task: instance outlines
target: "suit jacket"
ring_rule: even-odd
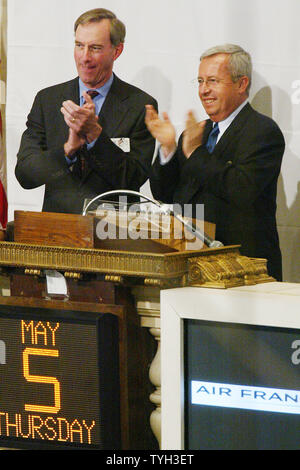
[[[106,191],[117,189],[129,189],[138,191],[140,187],[148,178],[155,147],[155,141],[146,128],[144,121],[146,104],[153,104],[157,109],[157,103],[150,95],[114,76],[113,83],[100,112],[99,119],[103,131],[91,150],[81,150],[88,163],[89,170],[83,179],[67,165],[63,145],[67,140],[69,131],[60,109],[64,100],[72,100],[79,105],[79,91],[78,78],[45,89],[39,92],[35,99],[27,121],[27,128],[22,136],[15,173],[18,180],[22,187],[28,190],[45,184],[45,193],[43,207],[43,211],[71,213],[82,213],[84,198],[92,198]],[[130,152],[125,152],[112,142],[111,138],[120,138],[125,137],[130,139]]]
[[[285,146],[283,136],[275,121],[257,112],[248,103],[240,112],[219,140],[212,154],[208,153],[205,145],[213,122],[207,121],[202,145],[197,148],[188,159],[183,155],[180,136],[177,152],[168,164],[161,166],[158,158],[153,165],[150,180],[153,197],[167,203],[192,204],[195,209],[195,204],[204,204],[204,219],[216,224],[216,239],[222,241],[224,245],[241,244],[241,253],[247,256],[268,259],[268,272],[278,280],[282,278],[281,257],[276,222],[276,205],[277,183]]]

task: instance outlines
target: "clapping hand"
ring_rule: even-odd
[[[65,150],[67,155],[74,153],[86,142],[91,142],[98,138],[102,131],[102,129],[98,121],[98,117],[95,112],[95,106],[91,97],[86,93],[84,92],[85,104],[81,107],[70,100],[63,102],[61,109],[62,114],[64,115],[64,119],[69,128],[69,136],[68,140],[65,144]]]
[[[171,153],[175,151],[177,146],[176,143],[176,132],[174,127],[169,118],[167,113],[163,113],[161,119],[152,105],[146,105],[146,111],[145,122],[148,129],[152,136],[161,144],[163,153],[167,157]]]
[[[183,134],[183,138],[182,147],[184,155],[188,158],[190,157],[194,150],[202,144],[203,136],[204,129],[207,121],[198,122],[193,112],[189,111],[187,116],[185,129]]]

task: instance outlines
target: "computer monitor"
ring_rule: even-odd
[[[278,294],[274,285],[264,288],[272,291],[264,295],[262,287],[249,289],[236,288],[225,291],[219,290],[190,288],[163,292],[161,305],[162,329],[162,447],[195,450],[287,450],[300,448],[300,318],[298,312],[299,296]]]

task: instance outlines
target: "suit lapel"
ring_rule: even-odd
[[[79,85],[78,78],[76,78],[66,83],[62,86],[61,94],[58,97],[58,105],[62,105],[63,101],[71,100],[76,103],[79,104]],[[63,126],[62,124],[62,129],[64,141],[68,140],[69,129],[65,122],[63,118],[63,116],[60,112],[62,118]]]
[[[227,148],[232,142],[235,137],[244,126],[245,122],[253,111],[249,103],[244,106],[244,107],[226,130],[216,145],[214,151],[214,153],[221,156],[225,153]]]
[[[202,142],[207,142],[209,135],[213,127],[214,122],[209,119],[206,122],[206,124],[204,130],[203,138]]]
[[[66,83],[62,89],[61,98],[62,96],[63,101],[70,100],[71,100],[76,103],[79,104],[79,81],[78,77]]]
[[[64,101],[70,100],[79,105],[80,104],[79,87],[79,81],[78,77],[64,84],[62,88],[61,93],[58,99],[60,104]],[[63,126],[62,131],[64,134],[64,141],[68,140],[69,133],[69,129],[67,125],[63,119]],[[77,174],[78,168],[80,165],[80,160],[78,159],[73,168],[74,174]],[[81,186],[86,178],[86,177],[80,179],[79,187]],[[80,154],[80,151],[77,153]]]
[[[109,92],[103,105],[101,111],[99,115],[99,121],[101,125],[105,130],[109,137],[118,137],[118,129],[128,111],[128,107],[126,105],[126,101],[128,97],[128,93],[126,89],[122,86],[123,83],[118,77],[114,76],[114,80]]]

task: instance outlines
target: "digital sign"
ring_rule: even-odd
[[[255,326],[194,320],[184,320],[185,340],[185,449],[230,450],[295,450],[300,448],[300,330],[260,326]]]
[[[110,314],[39,309],[33,309],[0,305],[0,446],[11,448],[60,448],[107,449],[120,448],[118,345],[118,318]]]

